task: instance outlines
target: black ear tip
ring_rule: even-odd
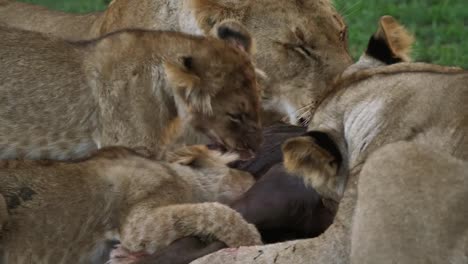
[[[188,69],[192,69],[193,67],[193,58],[191,57],[184,57],[182,58],[184,67],[186,67]]]
[[[335,142],[329,134],[319,131],[310,131],[304,134],[304,135],[312,138],[315,139],[315,143],[322,148],[326,150],[332,155],[333,155],[338,163],[340,165],[343,159],[340,151],[338,147]]]
[[[245,33],[240,30],[239,31],[234,28],[234,29],[227,25],[222,25],[218,27],[217,32],[218,37],[223,40],[227,41],[231,41],[240,45],[246,51],[250,49],[251,43],[249,36],[244,34]]]
[[[220,26],[217,33],[219,37],[219,38],[224,39],[228,38],[235,35],[236,33],[228,27],[224,26]]]
[[[401,58],[395,56],[395,55],[391,49],[386,39],[384,39],[374,34],[375,35],[372,35],[368,43],[368,48],[367,46],[366,54],[388,65],[394,64],[399,62],[403,62]]]

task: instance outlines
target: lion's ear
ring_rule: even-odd
[[[310,131],[305,136],[288,139],[282,146],[284,158],[284,165],[288,172],[299,176],[303,178],[306,184],[314,188],[323,197],[332,199],[338,202],[343,190],[344,181],[338,177],[338,170],[341,165],[342,158],[337,145],[335,145],[334,141],[325,133],[317,131]]]
[[[407,31],[405,27],[398,23],[396,19],[390,16],[384,16],[380,18],[378,30],[374,34],[369,41],[367,51],[366,49],[366,54],[387,64],[391,64],[399,62],[404,62],[411,61],[410,54],[411,48],[414,42],[414,37]]]
[[[211,32],[212,35],[227,42],[237,48],[249,54],[252,54],[254,49],[254,42],[252,37],[249,31],[240,23],[233,19],[227,19],[216,24],[213,28]]]
[[[226,19],[240,19],[243,15],[243,11],[248,4],[249,0],[188,0],[186,2],[189,8],[193,13],[200,29],[206,34],[210,32],[216,24]]]
[[[199,88],[201,85],[201,80],[196,71],[195,66],[196,63],[194,58],[189,56],[184,56],[172,61],[165,60],[163,64],[167,78],[176,96],[185,104],[187,108],[209,114],[212,112],[211,103],[211,95]]]

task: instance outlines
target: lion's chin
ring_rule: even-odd
[[[222,153],[231,152],[237,153],[239,156],[239,160],[244,161],[249,160],[255,157],[255,153],[253,150],[249,149],[233,149],[229,150],[225,145],[218,143],[212,143],[206,145],[208,149],[218,151]]]

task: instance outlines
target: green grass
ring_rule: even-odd
[[[96,11],[105,9],[107,0],[20,0],[21,2],[25,2],[43,5],[48,7],[54,9],[70,12],[84,13],[87,12]]]
[[[417,41],[413,50],[413,56],[415,60],[447,65],[457,65],[468,69],[468,4],[465,0],[341,0],[334,0],[336,7],[345,18],[349,26],[350,34],[350,51],[356,59],[365,48],[370,35],[375,31],[379,17],[383,15],[392,15],[405,25],[416,37]],[[106,0],[24,0],[22,1],[40,4],[56,9],[74,12],[86,12],[105,9]]]

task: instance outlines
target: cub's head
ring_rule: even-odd
[[[260,119],[259,115],[260,107],[260,92],[257,86],[256,71],[250,59],[253,42],[248,32],[238,23],[231,21],[224,21],[213,30],[213,37],[201,38],[194,39],[194,43],[190,53],[182,56],[178,61],[166,61],[164,65],[167,77],[175,92],[177,105],[183,105],[192,126],[199,131],[204,133],[227,150],[239,153],[243,159],[253,156],[262,141]]]
[[[199,178],[197,178],[200,183],[206,191],[204,195],[208,196],[203,200],[216,201],[223,203],[229,203],[238,199],[254,184],[255,180],[250,173],[229,168],[227,164],[238,159],[238,155],[230,153],[226,154],[213,150],[209,150],[206,146],[198,145],[186,147],[176,150],[168,155],[168,161],[189,167],[198,172]]]
[[[194,19],[196,23],[196,27],[201,33],[208,34],[226,19],[233,19],[247,28],[255,38],[256,45],[255,62],[266,74],[268,78],[260,83],[265,87],[262,104],[265,109],[279,111],[284,116],[289,116],[290,123],[297,124],[301,111],[305,111],[304,107],[319,100],[329,87],[329,83],[348,66],[353,62],[347,51],[347,28],[343,21],[342,17],[338,14],[329,0],[189,0],[184,2],[184,7],[188,14],[184,30],[193,32]]]

